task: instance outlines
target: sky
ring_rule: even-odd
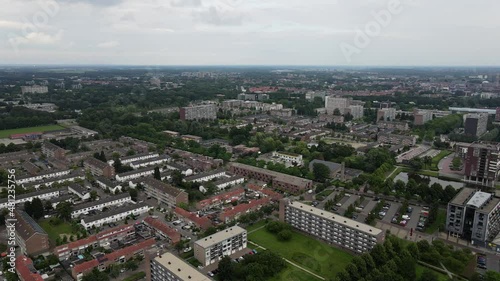
[[[500,1],[494,0],[284,0],[0,0],[0,64],[103,64],[126,65],[248,65],[409,66],[500,66]]]

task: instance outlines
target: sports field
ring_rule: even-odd
[[[7,138],[11,135],[15,134],[19,134],[35,132],[42,132],[60,130],[65,129],[65,128],[59,125],[46,125],[48,126],[30,127],[23,128],[4,130],[0,130],[0,138]]]
[[[328,280],[333,279],[339,271],[343,270],[351,261],[353,256],[346,252],[328,245],[303,234],[295,231],[290,241],[279,241],[276,236],[270,233],[264,228],[258,228],[264,225],[260,223],[250,227],[248,237],[250,241],[279,254],[286,259]],[[320,280],[310,274],[288,263],[288,268],[277,277],[272,280],[293,280],[297,281],[316,280]],[[249,243],[248,247],[252,247],[258,249],[254,244]]]

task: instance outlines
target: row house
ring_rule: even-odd
[[[154,174],[155,167],[147,167],[145,168],[139,169],[123,173],[122,173],[116,175],[116,180],[120,182],[124,182],[129,181],[143,177],[146,177]]]
[[[148,212],[151,207],[145,203],[139,203],[137,204],[132,204],[121,207],[103,212],[99,214],[92,216],[85,217],[81,219],[80,224],[86,228],[84,229],[89,229],[93,227],[101,227],[102,225],[123,220],[131,215],[136,216]]]
[[[161,238],[168,239],[168,240],[171,244],[175,244],[181,241],[181,235],[176,229],[171,227],[165,223],[158,219],[151,217],[147,217],[147,218],[143,220],[143,223],[151,229],[152,229],[155,235]]]
[[[131,197],[129,193],[123,193],[118,195],[108,197],[97,201],[80,204],[74,206],[71,215],[72,218],[75,218],[83,214],[85,215],[89,213],[89,211],[98,210],[102,210],[103,208],[107,208],[132,202]]]
[[[59,178],[60,177],[70,174],[71,170],[67,169],[68,170],[49,171],[37,175],[31,176],[17,177],[16,182],[18,185],[23,184],[35,182],[47,179]]]
[[[137,169],[146,167],[151,166],[160,166],[171,161],[171,157],[167,155],[162,155],[158,157],[135,161],[130,163],[130,167],[134,168],[132,169]]]
[[[188,182],[207,182],[218,178],[227,176],[226,171],[223,169],[220,169],[209,172],[197,174],[189,177],[185,177],[183,181]]]

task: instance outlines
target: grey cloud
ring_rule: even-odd
[[[221,10],[214,6],[210,6],[209,8],[203,11],[197,13],[197,18],[202,22],[208,24],[219,26],[235,26],[242,25],[243,21],[243,16],[239,13],[235,11],[225,11]]]
[[[202,5],[202,1],[200,0],[176,0],[172,1],[171,5],[175,7],[198,7]]]
[[[59,0],[59,2],[74,3],[85,3],[97,6],[112,6],[117,5],[125,1],[123,0]]]

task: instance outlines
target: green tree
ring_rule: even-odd
[[[424,270],[421,275],[418,279],[418,281],[438,281],[439,279],[438,275],[434,272],[428,269],[424,269]]]
[[[235,280],[234,278],[235,274],[233,265],[231,260],[229,256],[224,256],[220,261],[218,266],[219,272],[219,279],[222,281],[226,281]]]
[[[281,231],[277,234],[278,239],[281,241],[289,241],[292,237],[292,232],[290,230],[286,229],[285,229]]]
[[[161,181],[160,167],[159,169],[159,167],[155,167],[154,170],[154,178]]]
[[[330,169],[325,165],[321,163],[314,163],[313,166],[313,172],[315,180],[321,182],[325,182],[330,176]]]
[[[99,271],[97,268],[94,268],[90,273],[83,276],[82,281],[109,281],[109,279],[108,275],[104,272]]]
[[[72,203],[70,202],[60,202],[56,207],[56,211],[58,218],[62,219],[66,221],[70,221],[71,219],[72,207]]]

